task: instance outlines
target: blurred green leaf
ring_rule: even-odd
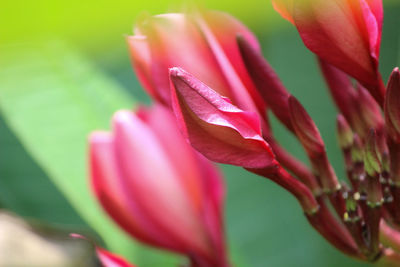
[[[175,257],[161,253],[157,253],[134,243],[123,233],[119,230],[103,212],[89,191],[86,167],[86,139],[89,132],[99,128],[104,129],[108,128],[111,115],[116,110],[122,108],[130,108],[133,103],[132,99],[115,83],[96,70],[78,54],[61,42],[50,42],[52,43],[8,46],[0,47],[2,62],[0,69],[0,110],[6,122],[28,152],[43,171],[54,183],[66,197],[82,218],[98,232],[112,251],[122,254],[141,266],[174,266]],[[35,184],[34,176],[29,183]]]
[[[51,224],[56,224],[63,228],[85,229],[87,226],[50,180],[46,174],[34,161],[24,149],[24,148],[15,136],[6,125],[2,117],[0,116],[0,203],[3,208],[18,213],[19,215]]]

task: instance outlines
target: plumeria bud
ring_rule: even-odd
[[[400,73],[399,68],[395,68],[392,73],[389,79],[387,86],[387,92],[385,100],[385,104],[384,108],[386,128],[388,133],[392,139],[399,143],[400,143],[400,84]]]
[[[300,142],[306,151],[312,164],[316,176],[319,177],[323,189],[327,192],[332,193],[340,189],[340,185],[332,166],[330,164],[326,154],[324,143],[318,129],[312,119],[304,108],[296,98],[290,95],[289,100],[289,105],[292,124],[296,134]],[[337,206],[336,209],[341,210],[341,207]],[[342,201],[338,201],[338,205]]]
[[[343,115],[339,114],[337,117],[337,132],[339,144],[342,149],[350,149],[353,143],[354,137],[353,131],[347,122],[347,121]]]
[[[242,57],[251,77],[264,100],[268,105],[277,117],[289,130],[294,131],[291,123],[288,99],[290,95],[275,72],[269,64],[263,57],[260,51],[253,48],[241,35],[237,38]]]
[[[292,124],[299,139],[307,153],[312,157],[317,157],[323,153],[324,153],[324,144],[321,136],[317,127],[312,119],[304,108],[300,103],[295,97],[291,96],[289,99],[289,105],[291,117]]]
[[[347,74],[335,67],[328,63],[324,59],[318,58],[319,65],[323,74],[331,94],[336,105],[349,123],[353,125],[357,111],[355,103],[356,95],[356,91],[353,86],[350,79]]]
[[[354,135],[354,139],[352,148],[351,152],[352,156],[352,161],[355,163],[361,163],[364,161],[364,157],[363,146],[362,142],[359,136],[358,135]]]
[[[362,86],[358,84],[357,89],[357,105],[359,109],[359,113],[362,119],[363,129],[364,127],[364,132],[362,133],[362,137],[366,137],[368,133],[371,128],[375,129],[378,131],[382,130],[384,124],[384,120],[382,115],[381,110],[377,102],[373,98],[369,92]]]
[[[305,45],[322,59],[345,72],[356,79],[368,89],[380,105],[383,105],[384,93],[384,89],[378,70],[378,65],[381,37],[383,17],[382,0],[355,0],[351,1],[345,0],[334,1],[318,0],[272,0],[275,8],[281,15],[295,25]]]
[[[172,113],[159,105],[151,109],[140,109],[136,114],[129,111],[118,111],[113,118],[113,133],[95,132],[90,136],[90,152],[91,182],[96,196],[109,215],[127,232],[132,236],[150,245],[171,250],[207,262],[209,266],[226,266],[226,260],[222,218],[224,187],[220,176],[214,166],[190,147],[180,133]]]
[[[239,49],[235,39],[239,33],[257,52],[261,49],[254,35],[240,22],[226,13],[213,11],[205,11],[185,14],[174,13],[148,17],[137,24],[134,35],[127,38],[134,67],[142,84],[151,95],[157,100],[168,105],[170,104],[169,76],[169,68],[179,66],[191,73],[207,84],[221,95],[230,99],[234,104],[243,109],[258,112],[261,116],[265,116],[265,104],[256,89],[241,58]]]
[[[190,142],[194,148],[211,160],[218,162],[241,166],[247,168],[254,168],[258,169],[272,167],[276,165],[274,156],[269,146],[262,137],[258,116],[254,113],[240,110],[215,91],[181,68],[170,68],[170,74],[172,93],[172,105],[178,120],[178,122],[185,136]]]

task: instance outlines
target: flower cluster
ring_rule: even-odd
[[[187,255],[192,267],[229,266],[223,230],[223,202],[224,188],[219,173],[209,161],[240,166],[253,173],[270,179],[293,195],[299,202],[311,226],[340,251],[359,260],[373,262],[379,260],[388,264],[399,264],[400,216],[400,73],[396,67],[385,87],[378,68],[383,16],[382,0],[300,0],[273,0],[274,8],[296,27],[305,45],[317,56],[320,68],[339,111],[337,118],[337,130],[339,145],[343,153],[349,183],[340,182],[327,156],[323,140],[315,123],[301,104],[285,87],[261,53],[257,39],[245,26],[227,14],[209,11],[186,14],[168,14],[145,18],[137,24],[134,35],[127,38],[134,68],[142,85],[157,103],[152,109],[140,108],[135,112],[119,110],[113,118],[113,133],[95,132],[90,137],[91,180],[95,194],[109,215],[130,235],[147,244]],[[279,120],[298,140],[307,154],[311,168],[294,157],[275,140],[268,122],[267,111],[272,112]]]

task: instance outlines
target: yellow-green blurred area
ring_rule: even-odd
[[[131,34],[135,20],[142,13],[154,14],[170,12],[178,12],[196,5],[211,9],[215,9],[228,12],[241,20],[252,29],[258,32],[267,32],[280,28],[280,24],[284,24],[280,17],[275,13],[269,0],[234,1],[224,0],[207,0],[197,1],[171,0],[123,1],[119,0],[113,1],[85,1],[73,0],[69,1],[33,0],[20,1],[5,0],[1,2],[0,17],[0,41],[8,43],[46,38],[63,37],[80,45],[87,50],[98,52],[105,48],[112,46],[120,46],[124,35]],[[385,5],[396,4],[397,0],[385,0]]]
[[[86,234],[111,250],[126,257],[140,267],[176,266],[181,258],[136,244],[117,228],[100,208],[89,190],[87,170],[87,134],[96,129],[108,129],[111,116],[118,109],[131,107],[139,102],[150,102],[132,71],[124,36],[132,33],[134,22],[142,13],[153,14],[186,10],[197,4],[202,7],[228,12],[243,21],[260,39],[264,54],[288,88],[304,105],[318,125],[326,144],[329,157],[339,177],[344,177],[341,153],[337,147],[335,132],[335,120],[336,112],[322,79],[313,55],[303,45],[295,29],[274,12],[269,0],[230,1],[226,0],[205,0],[200,2],[171,0],[123,1],[35,1],[1,0],[0,5],[0,208],[13,212],[35,225],[44,225],[67,240],[70,231]],[[223,166],[228,190],[226,209],[227,234],[233,261],[237,267],[291,266],[369,266],[351,259],[336,251],[309,226],[296,201],[286,192],[271,182],[248,173],[237,167]],[[400,64],[400,1],[388,0],[384,2],[385,16],[380,66],[385,81],[392,69]],[[272,117],[272,126],[277,138],[287,150],[307,162],[302,150],[296,140]]]
[[[136,17],[144,13],[153,14],[182,11],[194,5],[193,1],[172,0],[124,1],[79,1],[75,0],[69,1],[7,1],[2,1],[0,13],[1,27],[0,37],[2,42],[28,41],[33,39],[63,37],[80,45],[85,49],[97,52],[110,47],[123,45],[124,35],[131,34]],[[268,22],[275,20],[278,16],[272,12],[271,5],[266,1],[257,0],[247,3],[240,1],[209,1],[197,2],[199,6],[226,11],[238,17],[253,28],[261,27],[266,29]]]

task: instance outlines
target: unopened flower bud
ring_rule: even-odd
[[[385,119],[386,127],[387,131],[392,139],[400,143],[400,73],[399,68],[395,68],[392,73],[389,79],[385,101],[384,112],[385,110]]]
[[[260,51],[254,49],[248,41],[242,37],[238,36],[238,43],[241,53],[244,62],[250,75],[256,86],[259,92],[268,106],[282,123],[290,130],[294,131],[291,121],[288,100],[290,94],[286,89],[281,81],[275,72],[269,64],[263,57]]]
[[[357,104],[359,108],[359,114],[361,117],[364,130],[363,133],[360,133],[362,138],[365,138],[368,134],[368,133],[371,128],[375,129],[380,132],[384,124],[384,120],[382,115],[381,110],[378,104],[368,91],[362,86],[358,83],[357,90],[358,94],[357,97]]]
[[[291,117],[292,124],[299,139],[304,148],[308,154],[312,157],[317,157],[323,153],[324,153],[324,144],[321,136],[317,127],[312,119],[304,108],[300,103],[295,97],[291,96],[289,99],[289,105]]]
[[[190,142],[192,146],[209,159],[217,162],[241,166],[247,168],[253,168],[258,169],[272,167],[275,163],[275,157],[267,142],[262,137],[259,118],[255,113],[243,111],[232,104],[212,89],[187,72],[180,68],[170,68],[170,74],[172,93],[172,105],[181,129],[185,136]]]
[[[339,114],[337,117],[337,132],[339,144],[342,149],[348,149],[352,146],[354,137],[353,131],[352,130],[347,122],[347,121],[343,115]]]
[[[378,151],[377,144],[376,135],[375,130],[371,130],[367,138],[365,147],[364,158],[364,164],[365,170],[368,175],[372,177],[374,177],[382,172],[381,163],[381,157]]]

